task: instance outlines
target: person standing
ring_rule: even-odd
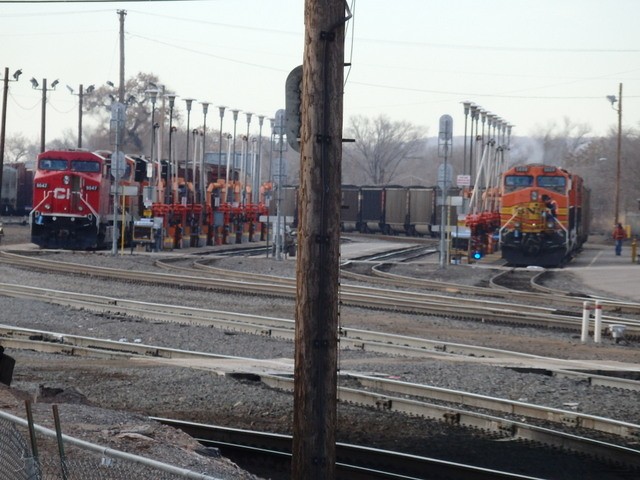
[[[622,244],[623,240],[627,237],[626,231],[620,222],[618,223],[614,229],[612,236],[615,242],[615,254],[619,257],[621,254],[622,248]]]
[[[557,202],[553,199],[547,195],[543,195],[542,198],[544,204],[547,210],[548,215],[552,218],[554,219],[556,218],[557,210]]]

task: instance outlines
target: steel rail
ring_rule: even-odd
[[[103,314],[127,315],[157,322],[214,327],[226,330],[293,341],[295,337],[294,320],[193,307],[146,302],[11,284],[0,284],[0,294],[20,298],[42,301]],[[581,372],[586,368],[593,370],[604,370],[600,363],[594,364],[580,360],[553,359],[536,355],[478,346],[365,330],[341,326],[338,332],[341,348],[413,358],[424,358],[462,356],[470,361],[486,363],[486,359],[496,359],[491,363],[503,365],[544,370],[559,376],[584,378],[594,385],[640,391],[640,381]],[[615,371],[624,370],[623,366],[615,365]],[[10,333],[13,327],[5,327]],[[63,334],[54,334],[56,338]]]
[[[427,471],[430,479],[453,478],[461,480],[542,480],[537,477],[533,477],[515,473],[506,472],[441,460],[368,447],[353,445],[336,442],[336,469],[338,474],[353,479],[390,479],[417,480],[423,478]],[[223,448],[243,449],[249,455],[263,455],[274,456],[285,462],[290,462],[291,454],[292,437],[288,435],[251,431],[158,417],[149,417],[153,420],[182,430],[204,444],[218,446]]]
[[[458,425],[501,433],[511,438],[521,438],[606,458],[612,461],[619,461],[635,467],[640,467],[640,450],[618,445],[526,423],[444,405],[436,405],[402,397],[394,397],[370,391],[338,387],[338,397],[340,401],[371,407],[386,411],[394,411],[406,414],[439,420],[452,425]],[[607,433],[614,431],[625,432],[627,438],[637,439],[640,432],[640,425],[628,424],[614,420],[607,426],[607,419],[601,417],[597,422],[584,418],[585,423],[606,430],[597,430]],[[491,397],[469,395],[451,390],[448,394],[466,406],[474,406],[478,403],[482,403],[484,409],[489,405],[498,405],[493,403]],[[263,375],[262,381],[272,387],[289,391],[293,391],[293,378]],[[572,425],[562,421],[562,425],[589,428],[585,425]],[[566,418],[570,418],[576,412],[565,412]],[[538,407],[541,411],[548,407]],[[441,389],[443,394],[447,390]],[[532,412],[535,406],[531,405]]]
[[[488,296],[496,296],[513,300],[512,296],[525,301],[533,301],[540,302],[540,295],[508,290],[515,295],[494,295],[495,289],[489,288],[450,284],[401,276],[382,272],[397,280],[393,285],[403,285],[408,287],[417,288],[431,285],[432,283],[447,293],[468,294],[478,295],[484,293]],[[197,260],[193,262],[193,267],[221,278],[242,279],[247,277],[246,273],[203,264]],[[295,286],[295,279],[254,273],[250,273],[253,281],[264,281],[273,284]],[[455,301],[456,306],[463,304],[476,305],[480,304],[504,306],[504,302],[491,301],[457,297]],[[557,308],[551,307],[542,307],[538,305],[528,305],[524,307],[527,315],[532,311],[536,311],[549,314],[558,314]],[[372,287],[364,287],[345,284],[341,284],[341,292],[357,291],[367,291]],[[576,307],[583,305],[576,300],[566,301],[566,297],[559,297],[561,304]],[[443,296],[419,293],[421,299],[433,299],[437,302],[442,300]],[[185,271],[191,271],[186,267],[178,267],[170,265],[161,260],[155,263],[165,268],[178,268]],[[616,316],[603,315],[603,321],[616,324],[620,318]],[[351,278],[365,282],[372,277],[356,274]],[[404,293],[411,298],[415,298],[416,293],[396,291],[393,296],[400,296]],[[620,311],[624,303],[610,303],[610,307]],[[561,328],[566,328],[566,324],[554,325]],[[512,304],[514,308],[523,308],[521,305]],[[345,276],[345,270],[340,273]],[[637,325],[640,327],[640,320]]]
[[[75,356],[94,356],[111,358],[124,356],[157,360],[190,360],[190,362],[179,362],[180,366],[206,368],[206,361],[232,360],[258,366],[263,370],[287,371],[286,376],[260,373],[263,382],[271,387],[293,390],[292,364],[288,362],[197,352],[173,348],[110,340],[31,329],[12,327],[0,327],[0,337],[5,347],[43,351],[49,353],[62,353]],[[611,434],[626,438],[640,438],[640,426],[624,422],[513,401],[441,388],[380,379],[350,372],[351,377],[357,379],[367,386],[394,391],[403,394],[436,399],[462,405],[505,413],[520,415]],[[441,405],[433,405],[398,397],[391,397],[367,390],[363,391],[339,387],[339,399],[348,402],[449,421],[456,424],[478,427],[488,430],[508,432],[516,429],[529,431],[531,426],[479,413],[464,411]],[[626,450],[613,449],[620,455],[631,453]],[[608,443],[606,447],[600,446],[601,452],[612,450]],[[551,443],[566,446],[567,439]],[[529,438],[538,438],[538,433],[528,433]]]
[[[621,313],[640,314],[640,303],[633,302],[594,295],[579,295],[569,292],[559,292],[555,289],[551,289],[539,284],[535,278],[541,276],[547,271],[537,272],[531,283],[532,287],[540,293],[520,291],[503,287],[495,288],[463,285],[423,279],[396,274],[382,270],[382,268],[389,265],[389,263],[374,265],[371,270],[373,274],[385,283],[390,283],[394,285],[418,288],[424,288],[456,294],[479,295],[491,297],[496,297],[526,302],[541,303],[541,293],[545,295],[544,300],[553,304],[576,308],[581,308],[583,301],[590,301],[599,300],[611,309]],[[352,279],[365,281],[372,277],[347,271],[343,269],[341,274]],[[496,276],[504,275],[514,269],[502,270]]]
[[[461,299],[444,296],[436,296],[415,292],[382,290],[369,287],[359,287],[343,286],[340,290],[340,300],[343,304],[361,307],[431,315],[515,324],[576,330],[580,328],[581,320],[578,315],[562,315],[543,308],[536,313],[530,305],[505,304],[498,302],[479,301],[480,307],[467,302],[467,306],[460,306]],[[295,298],[296,290],[294,285],[252,282],[226,279],[180,275],[165,273],[153,273],[104,267],[100,267],[47,260],[0,252],[0,260],[16,265],[67,273],[74,273],[137,282],[175,286],[187,286],[204,289],[258,294],[286,298]],[[603,321],[626,325],[628,337],[640,336],[640,320],[604,316]]]

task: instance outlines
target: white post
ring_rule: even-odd
[[[586,343],[588,339],[589,333],[589,327],[590,309],[589,302],[585,301],[583,303],[582,325],[581,332],[581,342]]]
[[[595,313],[594,336],[594,343],[601,343],[602,317],[602,306],[598,300],[595,303]]]

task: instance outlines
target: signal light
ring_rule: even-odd
[[[473,259],[478,260],[480,260],[483,256],[482,252],[480,251],[474,251],[472,255]]]
[[[292,70],[287,77],[285,85],[285,131],[288,143],[296,152],[300,152],[300,142],[299,142],[302,118],[301,114],[302,102],[301,96],[302,92],[302,81],[303,71],[302,64]]]

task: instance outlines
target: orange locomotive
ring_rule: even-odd
[[[558,167],[545,165],[533,164],[513,167],[502,175],[501,192],[499,241],[503,259],[512,265],[552,267],[559,266],[571,259],[587,239],[589,222],[589,190],[584,187],[582,178]]]

